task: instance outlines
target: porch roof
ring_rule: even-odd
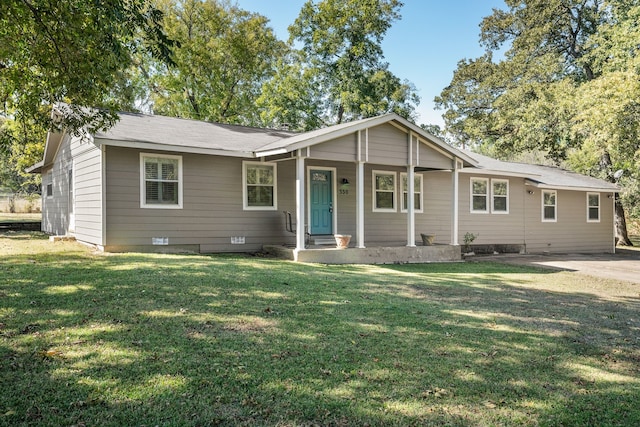
[[[303,133],[274,141],[261,147],[254,152],[257,157],[269,156],[288,153],[347,135],[369,128],[383,124],[390,123],[418,137],[421,142],[431,144],[450,155],[463,161],[466,166],[474,166],[477,162],[467,154],[451,146],[395,113],[391,113],[383,115],[330,126],[313,131]]]

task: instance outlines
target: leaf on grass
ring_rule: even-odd
[[[51,359],[61,357],[63,357],[63,353],[61,351],[53,349],[48,349],[50,350],[41,351],[40,350],[39,355],[45,358]]]

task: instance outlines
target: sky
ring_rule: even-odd
[[[382,44],[384,55],[384,61],[388,62],[390,71],[401,80],[408,80],[414,84],[421,99],[420,104],[417,108],[418,124],[434,124],[443,126],[442,110],[435,110],[433,100],[450,83],[458,62],[462,59],[477,58],[483,54],[483,50],[479,43],[480,24],[483,17],[491,15],[493,8],[506,9],[503,0],[403,0],[404,5],[400,10],[401,18],[393,23],[387,32]],[[270,21],[269,25],[273,28],[278,38],[284,40],[288,39],[287,27],[295,21],[305,0],[235,0],[240,8],[266,16]]]

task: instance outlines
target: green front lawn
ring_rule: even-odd
[[[99,254],[72,242],[50,243],[42,233],[0,233],[0,425],[168,426],[173,425],[351,425],[487,425],[640,425],[640,318],[638,285],[589,278],[568,272],[555,272],[489,263],[370,266],[307,265],[249,256]]]
[[[42,216],[41,213],[10,213],[0,212],[0,223],[23,222],[36,222],[41,221]]]

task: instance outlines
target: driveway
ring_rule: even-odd
[[[640,284],[640,250],[625,249],[617,248],[616,254],[545,254],[529,255],[505,254],[474,257],[473,261],[480,261],[487,260],[512,264],[525,265],[561,270],[573,271],[592,276],[636,283]]]

